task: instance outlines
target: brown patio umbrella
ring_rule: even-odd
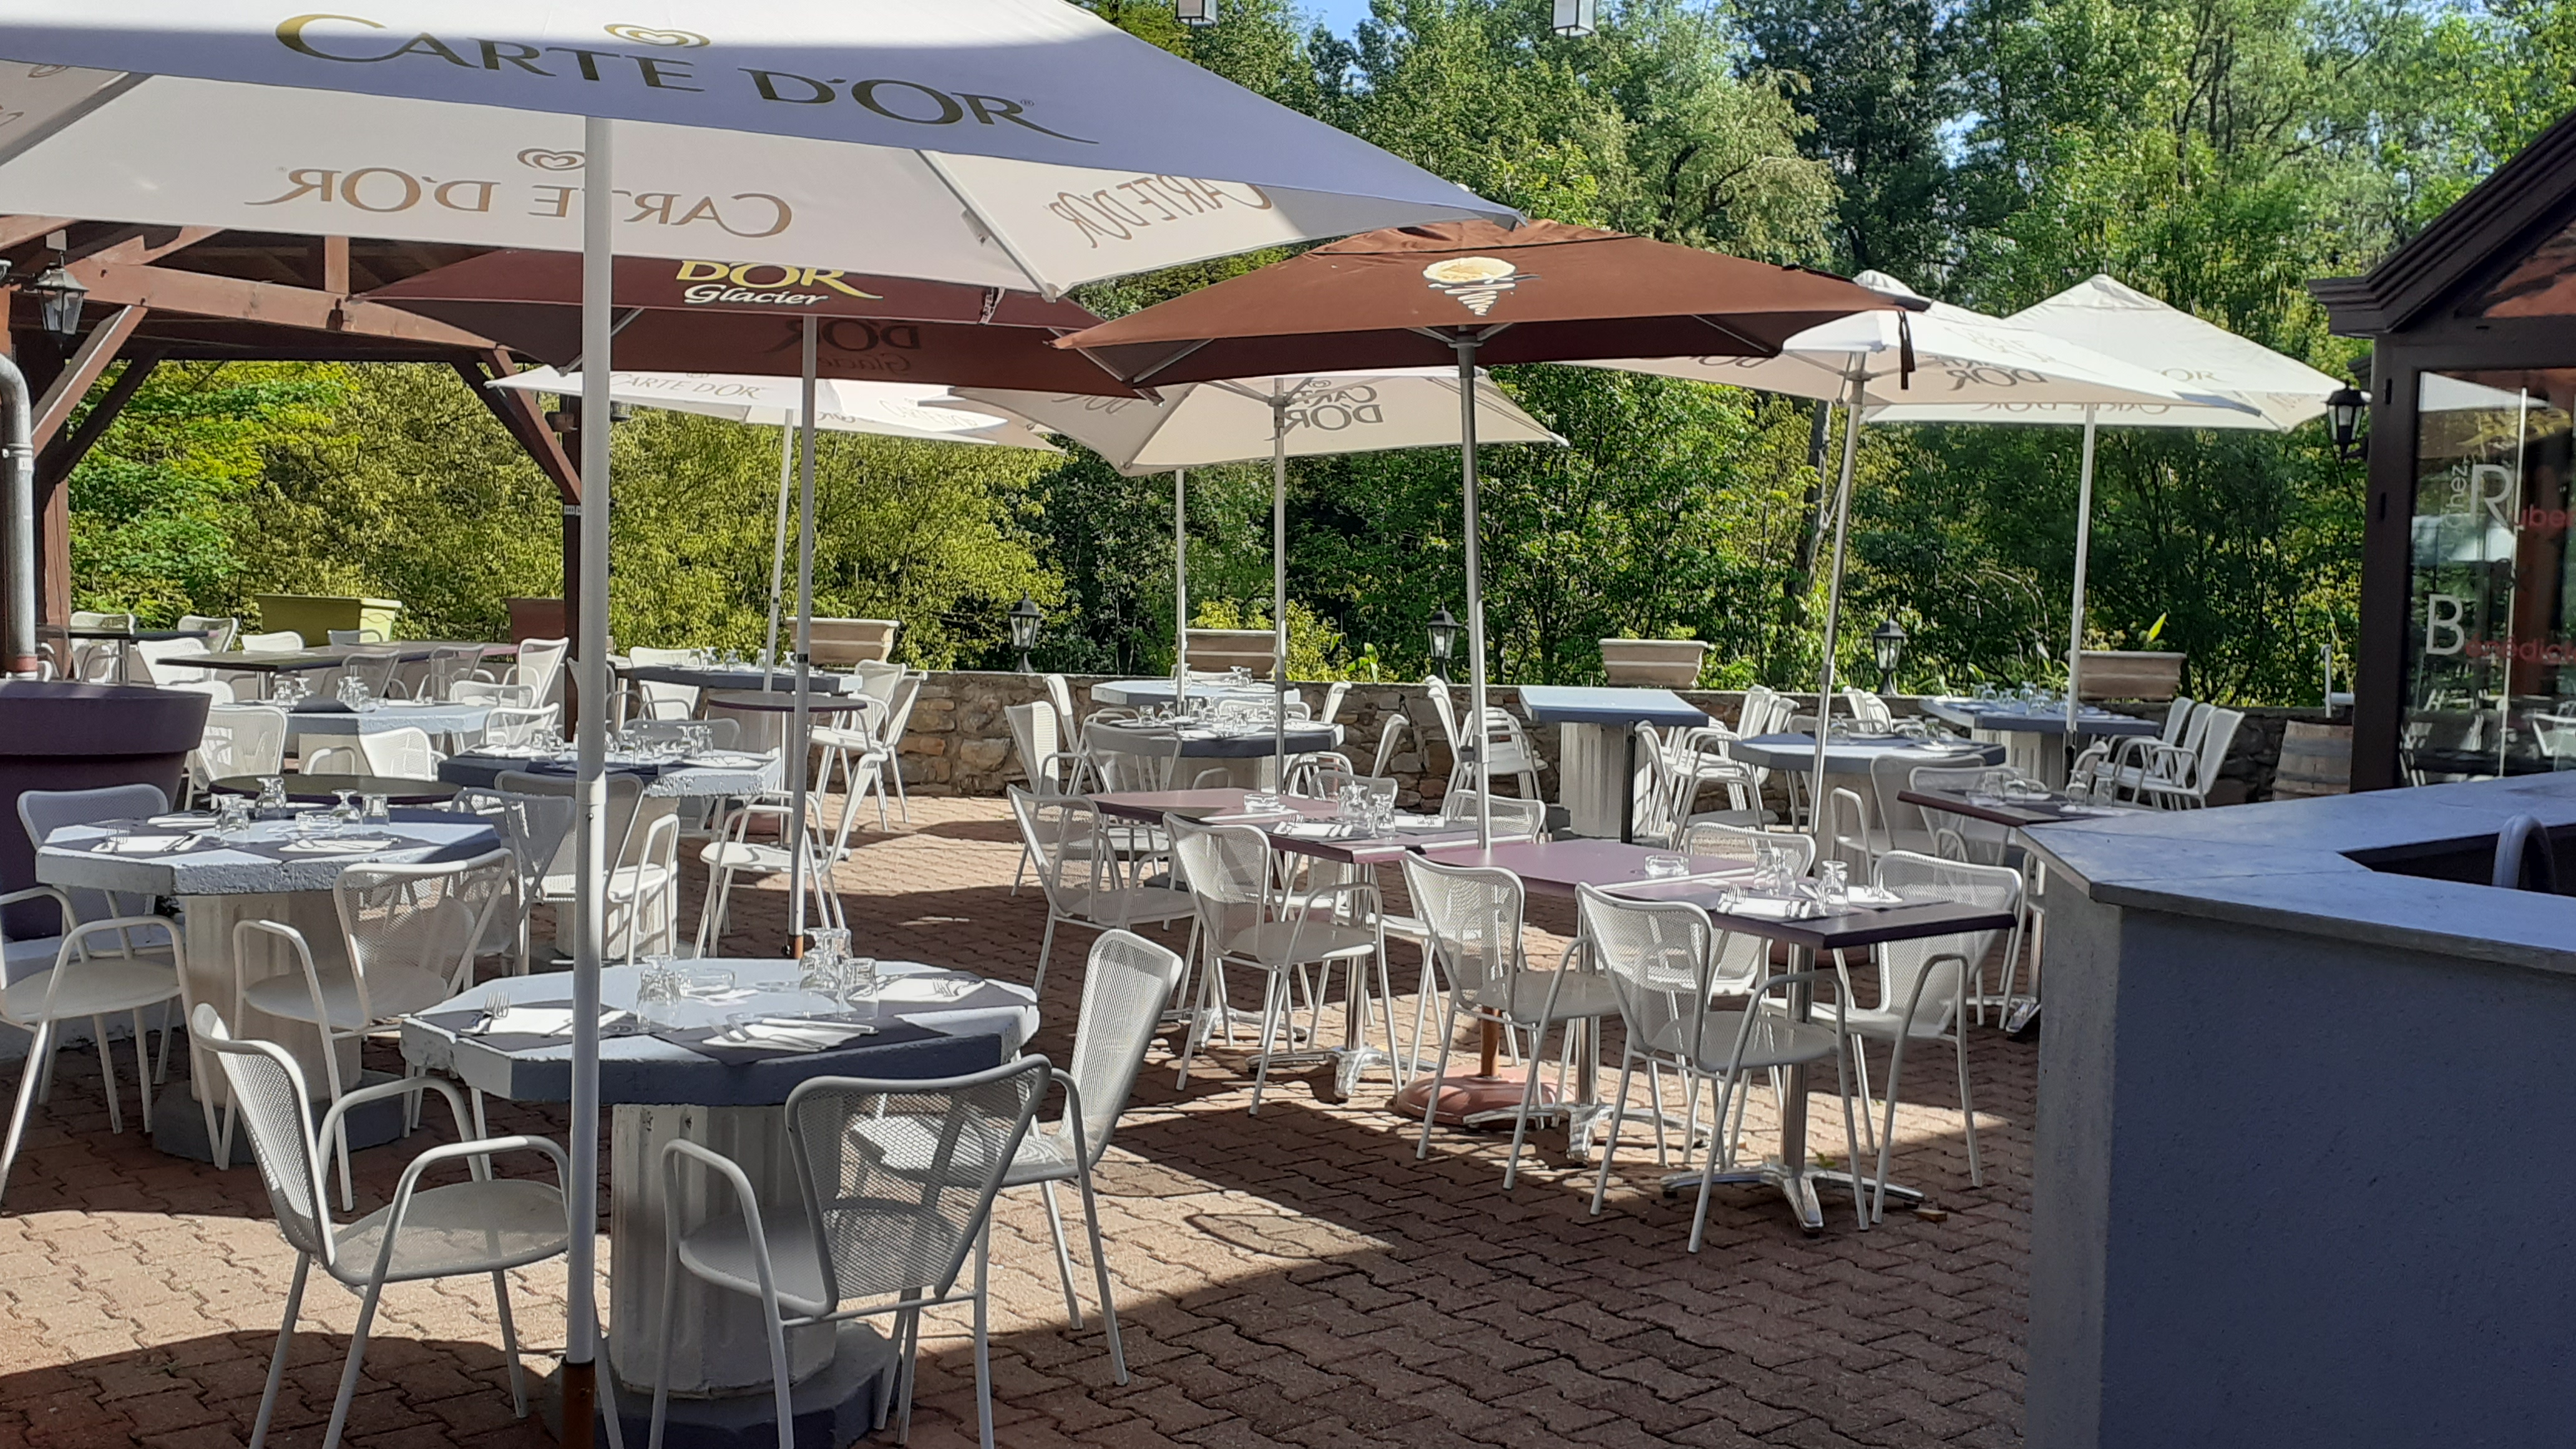
[[[1456,364],[1466,398],[1478,365],[1672,356],[1774,356],[1794,334],[1857,312],[1901,309],[1900,301],[1832,275],[1770,265],[1625,234],[1541,220],[1512,229],[1481,221],[1388,229],[1355,236],[1061,339],[1054,345],[1087,353],[1128,382],[1141,386],[1369,367]],[[1490,843],[1489,783],[1482,741],[1487,700],[1473,407],[1464,408],[1462,457],[1473,724],[1462,744],[1474,751],[1481,845]],[[1274,454],[1274,621],[1278,676],[1287,672],[1283,448]]]
[[[614,265],[611,302],[619,312],[617,363],[621,369],[799,376],[804,319],[816,319],[816,375],[832,379],[917,382],[1126,396],[1133,393],[1090,361],[1043,345],[1057,335],[1097,323],[1097,316],[1072,303],[1044,301],[1034,293],[774,264],[622,257]],[[436,317],[561,368],[581,357],[579,255],[509,248],[438,268],[365,294],[365,299]]]

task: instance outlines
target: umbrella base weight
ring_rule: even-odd
[[[866,1438],[875,1430],[881,1410],[891,1421],[899,1358],[891,1340],[865,1323],[844,1323],[837,1329],[835,1353],[825,1368],[792,1386],[791,1398],[798,1449],[841,1449]],[[778,1442],[774,1393],[764,1385],[753,1391],[716,1397],[672,1397],[667,1405],[665,1449],[773,1449]],[[639,1449],[648,1442],[652,1389],[603,1372],[603,1390],[614,1377],[613,1396],[626,1443]],[[545,1377],[538,1391],[538,1409],[548,1431],[562,1439],[562,1389],[560,1368]],[[610,1443],[604,1423],[595,1427],[594,1444]]]
[[[1432,1108],[1432,1121],[1443,1126],[1459,1126],[1485,1114],[1501,1114],[1497,1120],[1506,1126],[1523,1101],[1526,1068],[1504,1067],[1489,1075],[1477,1074],[1419,1078],[1397,1090],[1391,1106],[1399,1114],[1418,1120],[1435,1089],[1440,1098]],[[1533,1114],[1555,1107],[1555,1092],[1542,1082],[1532,1103]]]

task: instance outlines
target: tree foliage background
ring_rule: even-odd
[[[2102,271],[2333,373],[2352,361],[2300,284],[2367,267],[2576,101],[2576,0],[1608,0],[1596,36],[1552,37],[1546,0],[1382,0],[1348,37],[1321,30],[1284,0],[1223,0],[1220,24],[1185,31],[1162,0],[1087,0],[1105,19],[1526,212],[1786,262],[1891,272],[1930,295],[2002,314]],[[160,370],[73,478],[76,591],[83,606],[233,613],[255,592],[356,592],[401,598],[414,635],[496,635],[507,599],[561,588],[554,494],[446,370],[234,364]],[[1491,645],[1505,679],[1571,681],[1597,674],[1599,637],[1685,634],[1713,641],[1712,680],[1796,684],[1817,664],[1817,439],[1810,405],[1719,388],[1569,368],[1518,368],[1502,382],[1571,446],[1491,448],[1484,535]],[[902,617],[908,656],[933,665],[1007,662],[1002,611],[1025,590],[1049,611],[1041,664],[1122,672],[1167,667],[1174,633],[1170,478],[1125,479],[1096,459],[834,436],[821,449],[817,582],[822,612]],[[2198,696],[2282,704],[2314,699],[2318,651],[2352,637],[2362,479],[2311,428],[2288,437],[2107,432],[2097,482],[2091,623],[2096,643],[2133,646],[2160,617]],[[1916,640],[1905,682],[1917,688],[2063,671],[2077,439],[2071,430],[1918,427],[1864,433],[1847,616],[1900,618]],[[614,630],[626,644],[755,643],[765,617],[777,433],[649,411],[617,429]],[[1301,666],[1418,674],[1425,617],[1465,598],[1454,456],[1428,451],[1297,462],[1289,486],[1292,618]],[[1239,466],[1189,476],[1193,612],[1211,624],[1268,619],[1268,473]],[[1082,300],[1116,314],[1277,258],[1275,251],[1096,286]]]

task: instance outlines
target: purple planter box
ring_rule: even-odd
[[[183,775],[186,754],[200,743],[210,699],[202,694],[134,686],[53,681],[0,680],[0,827],[0,892],[33,887],[33,848],[18,817],[17,802],[24,791],[85,789],[132,783],[153,784],[175,800]],[[10,934],[51,934],[57,923],[51,908],[40,903],[9,909],[4,924]]]

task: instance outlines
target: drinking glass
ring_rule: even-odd
[[[1817,896],[1820,902],[1829,908],[1840,909],[1848,904],[1850,887],[1848,862],[1837,859],[1820,862],[1817,868]]]
[[[218,834],[235,835],[247,829],[251,821],[252,803],[250,798],[235,794],[223,794],[215,797],[216,819],[215,829]]]
[[[353,675],[343,675],[335,694],[339,702],[354,711],[363,709],[369,697],[369,690],[364,682]]]
[[[686,969],[683,990],[686,995],[702,997],[720,995],[731,992],[735,985],[735,973],[729,969],[702,965]]]
[[[354,798],[356,791],[348,789],[338,789],[333,791],[337,802],[328,812],[333,834],[344,834],[359,824],[363,818],[363,813]]]
[[[1282,797],[1274,791],[1251,791],[1244,794],[1244,812],[1253,814],[1276,813],[1282,809]]]
[[[256,808],[263,811],[284,811],[291,807],[284,780],[281,776],[262,776],[259,781],[262,790],[256,802]]]
[[[1755,866],[1751,883],[1756,893],[1775,894],[1781,890],[1786,858],[1782,848],[1768,841],[1755,843]]]
[[[857,1007],[862,1003],[873,1005],[881,985],[876,958],[865,956],[848,958],[843,964],[840,999],[845,1006]]]
[[[384,794],[369,794],[362,797],[362,824],[371,827],[391,825],[389,796]]]
[[[1685,857],[1675,854],[1655,854],[1647,857],[1643,863],[1644,872],[1649,879],[1673,879],[1689,873],[1689,862]]]

